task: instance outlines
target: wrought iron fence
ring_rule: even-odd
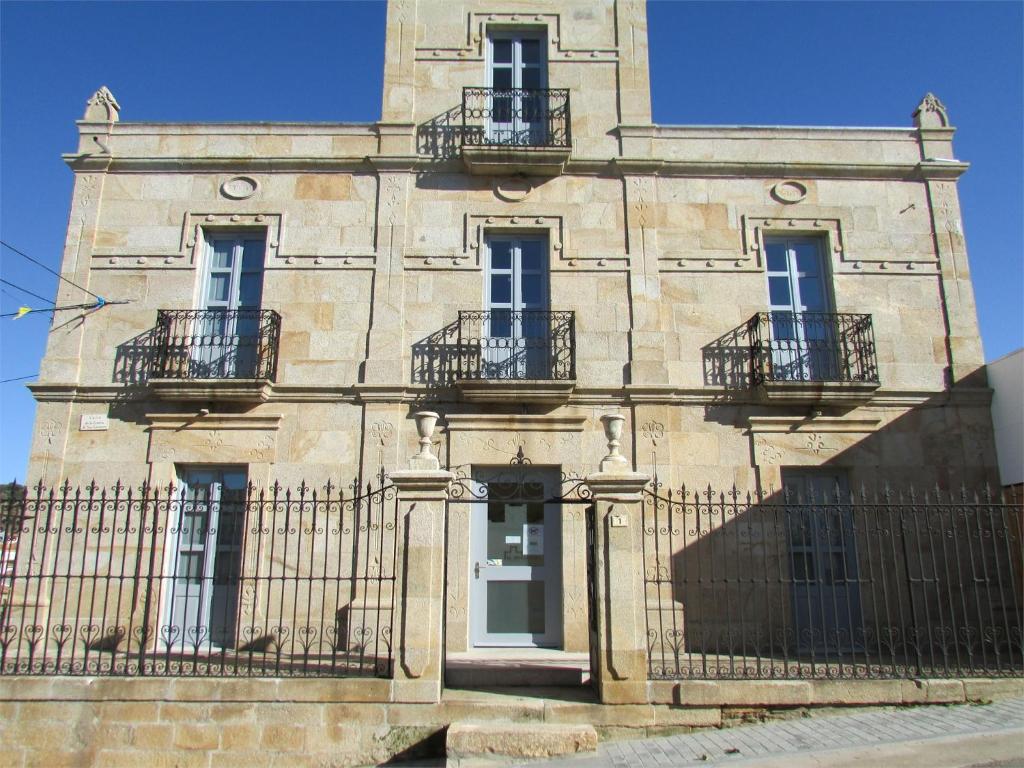
[[[394,611],[397,504],[395,489],[381,475],[375,485],[312,489],[303,484],[293,491],[281,487],[205,493],[183,487],[133,489],[126,486],[46,489],[41,486],[4,506],[4,558],[0,592],[0,674],[38,675],[265,676],[283,677],[390,676],[392,671],[392,628]]]
[[[193,309],[189,310],[158,310],[157,333],[153,376],[157,378],[192,379],[276,379],[281,322],[281,317],[276,311],[259,309]]]
[[[649,678],[712,679],[876,678],[1024,675],[1021,623],[1022,568],[1021,508],[992,498],[935,491],[925,495],[884,493],[829,494],[827,498],[801,498],[782,493],[763,497],[682,490],[663,493],[655,487],[644,494],[643,527]]]
[[[752,383],[756,385],[768,382],[856,382],[877,383],[879,379],[871,315],[806,312],[771,311],[758,313],[748,323],[752,369]]]
[[[509,310],[496,309],[488,311],[475,310],[459,312],[456,344],[458,351],[456,377],[467,379],[508,380],[575,380],[575,316],[573,311]]]
[[[571,129],[569,91],[565,89],[508,89],[477,87],[464,87],[462,105],[462,141],[464,146],[499,147],[524,147],[571,148]]]

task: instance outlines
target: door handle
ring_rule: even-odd
[[[476,579],[480,579],[480,569],[481,567],[479,561],[476,561],[474,567],[474,575]]]

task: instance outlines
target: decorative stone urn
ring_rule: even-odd
[[[439,416],[436,412],[426,411],[420,411],[413,414],[419,439],[419,452],[410,459],[411,466],[416,469],[439,469],[439,460],[431,453],[432,437]]]
[[[600,462],[600,472],[623,472],[629,470],[629,462],[620,453],[621,438],[625,417],[621,413],[604,414],[600,417],[608,444],[608,453]]]

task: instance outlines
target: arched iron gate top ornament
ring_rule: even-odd
[[[525,455],[524,448],[520,445],[515,456],[510,460],[507,468],[496,470],[490,468],[485,480],[474,479],[468,472],[470,465],[460,465],[449,468],[455,476],[449,486],[449,500],[455,502],[478,501],[522,501],[543,499],[543,503],[590,503],[591,493],[583,477],[575,473],[559,472],[559,489],[556,496],[546,499],[545,481],[529,469],[534,466],[532,460]]]

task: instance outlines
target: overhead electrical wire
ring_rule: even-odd
[[[31,262],[41,267],[65,282],[92,296],[101,302],[105,302],[100,296],[72,281],[50,267],[4,241],[0,239],[0,244]]]
[[[38,377],[39,373],[31,375],[11,378],[0,380],[0,384],[4,384]]]
[[[86,309],[87,310],[97,310],[109,304],[125,304],[129,302],[125,301],[108,301],[99,297],[96,302],[52,307],[36,309],[25,306],[21,307],[15,312],[0,314],[0,318],[12,317],[19,318],[31,313],[37,313],[41,312],[46,313],[70,310]]]
[[[22,287],[0,278],[0,282],[8,286],[47,303],[53,305],[54,302],[42,296]]]

